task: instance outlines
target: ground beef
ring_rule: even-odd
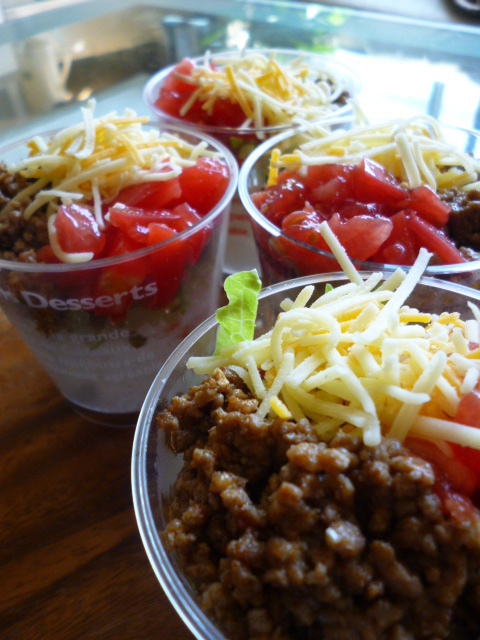
[[[469,191],[460,191],[453,189],[440,194],[443,201],[450,205],[451,211],[447,226],[447,231],[448,235],[455,243],[459,247],[465,247],[467,251],[466,255],[467,259],[479,259],[479,254],[470,252],[480,252],[480,191],[475,190]]]
[[[359,438],[341,432],[329,443],[320,442],[311,424],[274,420],[259,421],[254,414],[257,403],[232,371],[218,372],[185,395],[176,397],[158,417],[158,423],[174,452],[184,452],[185,463],[177,479],[167,513],[166,544],[175,551],[189,580],[194,584],[200,605],[230,639],[283,640],[363,640],[476,639],[480,637],[480,516],[470,502],[457,518],[447,512],[436,490],[436,477],[430,465],[409,453],[398,441],[386,439],[380,446],[367,449]]]
[[[0,217],[0,259],[13,260],[25,262],[37,262],[36,253],[39,248],[49,244],[47,225],[47,219],[44,212],[32,215],[27,221],[23,216],[23,212],[31,200],[27,198],[7,214]],[[4,164],[0,164],[0,210],[29,184],[20,174],[9,173]]]

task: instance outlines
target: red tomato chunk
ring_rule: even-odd
[[[63,251],[70,253],[92,252],[95,257],[99,257],[104,249],[106,241],[105,236],[100,229],[94,215],[89,209],[75,204],[63,205],[59,207],[55,222],[58,242]]]
[[[398,180],[378,164],[366,157],[357,165],[329,164],[308,167],[303,174],[287,170],[280,174],[277,184],[252,195],[252,200],[261,213],[283,231],[285,235],[317,249],[328,250],[319,233],[319,225],[326,220],[349,256],[355,260],[389,264],[412,265],[421,246],[435,254],[437,263],[453,264],[467,261],[443,230],[449,218],[450,209],[433,190],[426,186],[410,190],[403,187]],[[310,269],[305,249],[284,239],[282,246],[285,253],[303,273],[314,273],[319,266],[312,256]]]
[[[172,71],[166,78],[164,83],[160,89],[155,105],[165,113],[174,117],[183,119],[196,124],[211,125],[229,128],[238,128],[245,122],[246,116],[238,103],[226,98],[215,98],[212,109],[207,110],[203,108],[203,103],[198,99],[193,102],[185,112],[181,113],[182,109],[190,100],[197,87],[194,83],[186,81],[185,78],[191,77],[195,64],[189,59],[184,59],[174,67]],[[211,64],[212,69],[216,68]]]
[[[446,510],[451,512],[454,516],[462,520],[469,520],[471,508],[461,496],[469,496],[476,505],[480,507],[480,450],[448,442],[449,451],[446,452],[434,442],[410,437],[405,442],[412,452],[429,461],[436,468],[437,484],[437,489]],[[473,427],[480,428],[480,390],[476,389],[461,398],[454,420],[461,424]]]

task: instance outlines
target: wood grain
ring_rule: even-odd
[[[130,464],[134,430],[130,428],[111,428],[94,425],[75,413],[61,396],[0,311],[0,639],[5,640],[62,640],[91,639],[142,640],[146,638],[189,640],[193,638],[166,598],[150,566],[136,526],[130,485]]]

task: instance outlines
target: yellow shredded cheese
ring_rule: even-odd
[[[312,121],[336,111],[341,105],[340,97],[349,95],[351,80],[340,66],[323,61],[320,56],[309,57],[301,54],[289,61],[281,62],[276,51],[267,56],[259,51],[239,51],[237,55],[231,53],[225,57],[219,54],[211,58],[209,51],[205,54],[204,59],[192,69],[191,75],[185,76],[178,74],[184,82],[195,85],[196,89],[185,105],[181,108],[181,115],[185,116],[196,101],[200,101],[204,110],[211,115],[216,99],[229,99],[233,102],[239,104],[245,116],[244,128],[253,125],[257,128],[268,126],[290,125],[298,120]]]
[[[304,137],[295,150],[271,156],[270,174],[275,176],[281,168],[295,169],[300,167],[333,163],[358,164],[363,157],[371,159],[382,166],[405,186],[412,189],[424,184],[429,186],[434,191],[450,189],[455,187],[461,190],[479,189],[480,160],[461,150],[448,140],[444,130],[434,118],[426,115],[420,115],[402,119],[396,119],[377,124],[369,123],[356,124],[350,129],[329,129],[312,125],[306,131]]]
[[[257,418],[265,417],[312,421],[321,438],[331,438],[340,427],[359,429],[367,446],[376,446],[384,435],[403,440],[410,434],[438,441],[443,440],[480,448],[480,430],[464,426],[458,429],[454,419],[461,397],[475,388],[480,377],[480,348],[469,348],[469,337],[478,335],[478,319],[462,320],[458,313],[444,312],[438,315],[408,307],[406,301],[422,276],[431,255],[422,248],[413,267],[406,273],[401,268],[385,280],[381,271],[361,279],[351,263],[345,265],[352,281],[327,291],[313,301],[314,286],[304,287],[294,300],[286,299],[280,304],[281,310],[272,328],[262,336],[225,349],[217,356],[191,357],[186,365],[198,374],[210,374],[218,367],[232,367],[242,378],[258,401]],[[322,225],[322,234],[335,257],[339,260],[338,243],[325,221]],[[472,305],[478,318],[478,309]]]

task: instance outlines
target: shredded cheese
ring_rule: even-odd
[[[358,430],[367,446],[377,445],[385,435],[402,441],[410,434],[436,441],[448,441],[480,449],[480,430],[455,423],[454,419],[461,397],[475,388],[480,377],[480,348],[468,342],[472,335],[478,337],[478,308],[471,306],[476,318],[463,321],[457,313],[444,312],[438,315],[408,307],[406,302],[427,267],[430,254],[422,249],[413,267],[406,273],[401,268],[386,280],[380,271],[364,279],[346,262],[346,272],[352,277],[350,282],[329,290],[313,300],[314,286],[304,287],[294,300],[286,299],[280,304],[281,310],[272,328],[260,337],[224,349],[218,356],[191,357],[186,364],[198,374],[210,374],[218,367],[231,367],[240,375],[258,401],[257,417],[262,420],[267,416],[290,420],[308,420],[314,424],[320,438],[330,439],[341,426]],[[325,221],[322,225],[322,234],[336,258],[340,259],[338,242]]]
[[[435,191],[450,189],[455,187],[461,190],[479,189],[480,160],[459,149],[452,143],[448,141],[444,131],[435,119],[425,114],[402,119],[396,119],[377,124],[361,122],[348,129],[329,129],[316,126],[307,126],[303,139],[294,150],[280,154],[278,149],[271,155],[270,177],[278,174],[279,170],[283,168],[294,169],[299,167],[334,163],[349,164],[358,164],[365,157],[377,162],[404,185],[412,189],[425,184]]]
[[[245,116],[243,127],[261,127],[290,125],[300,120],[312,121],[333,113],[341,106],[340,98],[351,93],[352,80],[340,66],[322,60],[320,56],[299,55],[293,59],[285,62],[280,61],[277,52],[273,52],[268,56],[259,51],[239,51],[237,55],[231,53],[227,56],[217,55],[213,57],[207,52],[202,61],[192,69],[191,75],[185,76],[175,71],[183,81],[196,87],[194,93],[182,107],[180,114],[184,117],[195,102],[200,101],[204,110],[210,115],[217,99],[229,99],[233,102],[239,104]]]
[[[56,256],[63,262],[79,262],[91,259],[90,253],[73,254],[62,251],[57,241],[54,222],[59,205],[75,202],[91,208],[100,229],[106,228],[101,205],[111,202],[123,188],[131,185],[154,181],[166,181],[179,175],[183,168],[194,165],[199,157],[219,157],[216,152],[208,148],[205,143],[191,144],[179,136],[143,126],[149,118],[138,116],[128,109],[122,117],[113,113],[94,119],[95,100],[90,100],[82,110],[82,122],[62,130],[47,141],[37,135],[28,144],[30,155],[21,161],[8,167],[11,173],[20,172],[29,182],[28,186],[7,203],[0,212],[0,218],[24,202],[31,200],[22,213],[27,220],[37,211],[48,216],[48,224],[50,244]]]

